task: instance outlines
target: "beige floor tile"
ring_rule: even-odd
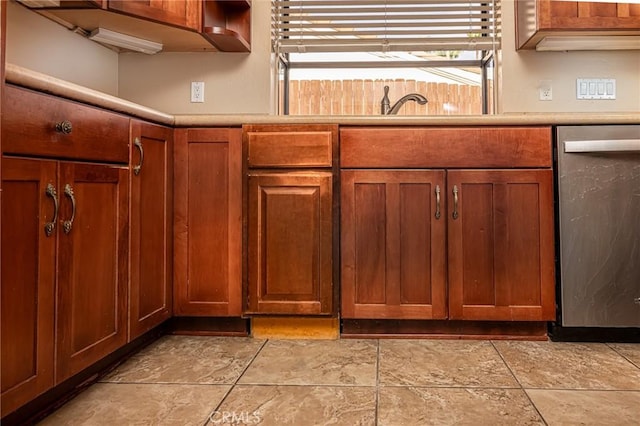
[[[154,383],[228,384],[234,383],[261,347],[265,341],[248,338],[236,338],[193,336],[165,336],[124,363],[102,380],[103,382]]]
[[[524,388],[587,389],[603,389],[640,390],[640,370],[610,348],[606,344],[592,343],[525,342],[509,341],[495,341],[495,345]]]
[[[379,372],[380,384],[387,385],[485,387],[518,387],[517,383],[490,342],[484,341],[407,340],[380,340],[380,361]]]
[[[395,387],[381,387],[379,392],[378,413],[378,426],[440,425],[542,425],[543,423],[533,406],[521,389],[435,388]]]
[[[526,390],[531,399],[549,426],[562,425],[594,425],[601,426],[610,425],[614,426],[635,425],[640,424],[640,391],[600,391],[546,390]]]
[[[341,425],[350,426],[375,424],[375,387],[321,386],[267,386],[237,385],[229,394],[212,418],[210,425],[218,425],[243,424],[258,424],[262,426],[301,425],[307,426],[320,425]],[[234,417],[241,420],[233,423]]]
[[[625,357],[633,363],[640,369],[640,343],[612,343],[608,345]]]
[[[228,391],[231,386],[219,385],[174,385],[98,383],[92,386],[44,420],[41,425],[89,426],[120,425],[174,425],[178,426],[195,425],[203,425]]]
[[[376,385],[376,372],[377,340],[348,340],[269,340],[260,353],[240,379],[238,383],[247,384],[265,384],[314,385]]]

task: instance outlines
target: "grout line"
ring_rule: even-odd
[[[503,355],[496,346],[493,341],[490,340],[490,343],[501,359],[520,387],[520,389],[523,393],[533,408],[545,425],[548,425],[548,423],[525,389],[520,381],[506,360]]]
[[[374,424],[378,426],[379,402],[380,378],[380,339],[377,339],[376,354],[376,371],[375,392],[375,396],[374,417]]]
[[[252,364],[256,358],[261,352],[269,340],[267,338],[263,343],[258,349],[254,355],[250,360],[247,365],[238,376],[235,381],[231,384],[229,388],[220,401],[213,410],[210,411],[208,417],[204,422],[203,426],[207,426],[210,422],[210,418],[211,414],[217,411],[222,405],[226,399],[238,383],[240,379]]]
[[[605,343],[606,345],[607,346],[617,354],[637,368],[640,369],[640,365],[637,364],[630,359],[625,355],[612,346],[611,347],[611,343]]]
[[[505,366],[508,370],[518,385],[520,389],[524,389],[522,384],[502,354],[496,346],[495,347],[494,341],[489,340],[489,342],[500,358],[503,362]]]

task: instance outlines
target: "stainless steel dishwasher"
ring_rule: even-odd
[[[640,125],[612,125],[608,126],[558,126],[556,136],[558,184],[560,292],[561,296],[560,314],[562,327],[640,327]]]

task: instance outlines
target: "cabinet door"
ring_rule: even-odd
[[[108,8],[146,19],[176,26],[189,28],[198,31],[200,31],[202,25],[201,21],[202,11],[202,0],[174,0],[170,1],[162,0],[108,0]]]
[[[56,188],[56,162],[46,161],[2,158],[1,269],[1,395],[2,417],[53,386],[54,378],[54,322],[55,249],[56,236],[59,231],[55,218],[55,197],[59,197]]]
[[[442,319],[447,317],[446,300],[446,257],[445,234],[446,213],[444,209],[444,170],[403,171],[399,170],[342,170],[341,175],[341,222],[342,318]]]
[[[448,172],[447,182],[448,186],[449,308],[450,319],[495,320],[511,321],[516,320],[538,321],[555,319],[553,213],[552,170],[456,170]]]
[[[168,128],[138,121],[132,121],[131,184],[131,228],[130,263],[131,272],[129,294],[129,340],[132,340],[169,318],[171,314],[172,283],[172,238],[172,173],[171,162],[173,130]]]
[[[59,185],[61,230],[59,228],[57,307],[57,367],[56,382],[60,382],[107,355],[126,343],[127,332],[128,226],[128,169],[121,167],[75,163],[61,163]]]
[[[178,129],[175,135],[175,161],[174,262],[174,314],[180,316],[241,316],[242,305],[242,129]]]
[[[248,285],[248,313],[290,314],[332,314],[332,174],[328,172],[284,172],[280,173],[254,172],[249,174]]]

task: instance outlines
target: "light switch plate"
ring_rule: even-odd
[[[576,99],[581,100],[616,100],[616,79],[588,78],[578,78],[576,81]]]

